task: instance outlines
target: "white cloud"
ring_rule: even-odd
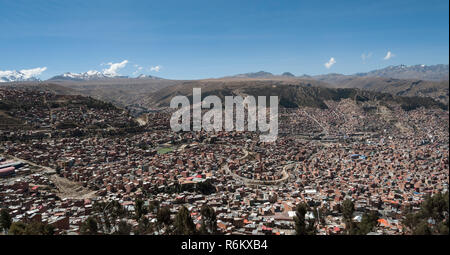
[[[332,56],[329,61],[324,64],[327,69],[331,68],[331,66],[333,66],[336,62],[334,58]]]
[[[0,70],[0,77],[4,76],[8,76],[14,74],[15,72],[14,71],[6,70],[4,71]]]
[[[370,58],[371,58],[371,57],[373,53],[371,52],[370,52],[366,54],[364,53],[362,53],[361,58],[363,61],[364,64],[366,60]]]
[[[150,72],[151,71],[159,72],[162,67],[158,65],[156,66],[154,66],[150,68]]]
[[[138,74],[141,70],[142,72],[143,67],[136,64],[134,66],[136,69],[137,70],[133,72],[133,76],[134,75]]]
[[[395,56],[393,53],[390,52],[392,51],[388,51],[385,57],[384,56],[384,60],[388,60]]]
[[[126,66],[128,62],[128,60],[124,60],[124,61],[117,63],[113,63],[111,62],[106,65],[109,65],[109,68],[105,69],[103,69],[103,74],[107,75],[108,76],[119,76],[118,71]]]

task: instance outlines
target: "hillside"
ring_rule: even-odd
[[[288,80],[290,81],[299,79],[304,80],[313,80],[322,82],[319,86],[334,88],[356,88],[373,91],[393,94],[398,96],[421,97],[430,97],[447,104],[449,103],[449,65],[439,64],[437,65],[416,65],[408,66],[404,65],[390,66],[384,68],[363,73],[358,73],[351,75],[347,75],[335,73],[311,76],[307,75],[299,76],[295,76],[288,72],[279,75],[275,75],[269,72],[262,71],[251,73],[247,73],[221,78],[226,80],[247,79],[272,80]]]
[[[69,87],[63,86],[56,83],[44,82],[35,82],[29,81],[31,82],[12,82],[4,83],[0,84],[0,89],[16,89],[34,91],[39,91],[53,93],[59,95],[76,95],[81,93],[78,91]]]
[[[28,88],[37,91],[44,91],[62,95],[76,95],[74,94],[89,96],[104,101],[109,102],[121,107],[136,105],[140,105],[141,99],[142,96],[168,86],[180,83],[180,81],[161,79],[156,79],[152,77],[142,77],[138,78],[120,78],[97,80],[80,80],[76,81],[72,80],[59,80],[55,79],[50,81],[42,82],[26,82],[2,83],[0,87],[11,88]]]
[[[15,88],[2,88],[0,90],[0,129],[10,130],[23,129],[28,129],[48,131],[62,130],[69,131],[83,132],[83,130],[98,130],[102,131],[105,129],[112,130],[138,126],[137,123],[122,109],[117,108],[113,104],[80,95],[64,95],[30,89],[29,87]]]
[[[136,104],[140,104],[140,98],[141,96],[158,90],[165,87],[179,83],[179,81],[161,79],[131,78],[118,78],[114,79],[89,81],[80,81],[76,82],[72,81],[59,81],[59,85],[73,89],[86,96],[90,96],[101,100],[113,103],[120,106],[124,106]]]
[[[280,105],[286,108],[294,108],[303,106],[327,109],[325,101],[329,100],[338,101],[345,99],[352,99],[358,102],[371,101],[378,101],[389,104],[392,103],[400,105],[405,109],[413,109],[421,106],[428,107],[436,107],[444,109],[445,105],[430,98],[422,97],[406,97],[394,96],[390,94],[356,89],[352,88],[325,88],[323,83],[309,80],[301,80],[297,79],[292,81],[268,80],[242,80],[238,81],[232,80],[210,80],[186,82],[175,86],[164,88],[148,95],[146,102],[147,107],[166,107],[170,105],[170,100],[177,95],[185,95],[192,99],[192,88],[202,88],[202,98],[211,95],[218,95],[223,101],[224,96],[238,95],[269,96],[278,96]]]
[[[447,104],[449,103],[449,81],[436,81],[414,80],[397,79],[391,78],[369,77],[348,76],[335,74],[333,75],[327,75],[316,77],[314,79],[328,83],[328,87],[335,88],[355,88],[379,92],[388,93],[399,96],[407,96],[411,97],[415,96],[422,97],[430,97]]]

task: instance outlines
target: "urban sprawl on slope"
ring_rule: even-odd
[[[215,211],[217,228],[212,231],[224,234],[295,234],[296,206],[303,203],[309,206],[305,220],[321,217],[314,226],[316,234],[338,234],[344,232],[347,222],[343,219],[342,202],[350,199],[354,204],[353,220],[359,223],[366,212],[377,212],[378,224],[371,230],[371,234],[406,234],[409,230],[401,223],[408,212],[418,210],[426,195],[448,192],[449,114],[446,110],[419,108],[407,111],[396,105],[384,105],[377,102],[357,102],[353,100],[327,101],[328,109],[305,107],[290,109],[280,108],[279,138],[273,143],[260,143],[258,133],[246,132],[172,132],[169,125],[170,111],[163,109],[149,113],[144,120],[137,121],[125,111],[93,99],[77,96],[66,96],[16,89],[0,89],[0,180],[0,207],[8,211],[14,222],[35,222],[53,226],[55,234],[81,234],[88,217],[95,219],[100,226],[98,232],[109,234],[125,225],[132,233],[171,234],[171,226],[149,228],[142,231],[143,222],[148,226],[160,226],[162,207],[176,222],[177,212],[186,207],[197,230],[205,223],[204,204]],[[108,217],[103,214],[112,208],[112,204],[121,212],[107,224]]]

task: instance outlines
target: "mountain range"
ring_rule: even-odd
[[[440,64],[436,65],[430,65],[430,66],[421,64],[423,65],[419,65],[407,66],[405,65],[389,66],[385,68],[364,73],[359,73],[355,74],[356,76],[369,77],[382,77],[386,78],[407,79],[416,79],[432,81],[440,81],[449,79],[449,65]]]
[[[449,80],[449,65],[441,64],[436,65],[418,65],[408,66],[404,65],[390,66],[364,73],[358,73],[351,75],[347,75],[334,73],[312,76],[308,75],[296,76],[289,72],[285,72],[279,75],[276,75],[269,72],[263,71],[246,73],[223,77],[221,79],[237,78],[240,79],[244,78],[257,79],[290,78],[311,78],[317,80],[324,81],[333,84],[337,84],[342,83],[343,80],[348,80],[357,77],[376,77],[402,79],[412,79],[432,81],[438,81]],[[105,80],[120,78],[132,78],[127,76],[114,75],[108,74],[94,70],[82,73],[75,73],[69,72],[55,76],[46,81],[61,81],[65,80],[78,81]],[[0,71],[0,82],[34,81],[40,80],[35,77],[32,77],[20,71]],[[141,74],[135,78],[142,79],[163,79],[155,76]]]
[[[58,75],[53,77],[49,79],[49,81],[60,80],[82,81],[96,80],[109,79],[118,78],[120,77],[116,76],[107,75],[101,72],[97,71],[87,71],[89,72],[79,73],[74,73],[68,72],[61,75]],[[123,77],[121,78],[125,78],[127,77]]]
[[[105,73],[93,70],[94,71],[89,71],[81,73],[77,73],[67,72],[63,74],[52,77],[45,81],[97,81],[118,79],[135,79],[128,76],[114,75],[105,74]],[[17,82],[38,81],[42,81],[35,77],[30,77],[26,74],[20,71],[14,71],[0,71],[0,82]],[[134,78],[137,79],[148,79],[159,80],[163,78],[154,76],[142,74]]]
[[[272,74],[272,73],[263,71],[246,73],[223,77],[224,78],[253,78],[262,79],[285,78],[291,78],[295,77],[300,78],[309,78],[330,83],[338,83],[356,77],[377,77],[384,78],[407,79],[411,79],[433,81],[438,81],[449,80],[449,65],[439,64],[437,65],[419,65],[407,66],[405,65],[389,66],[385,68],[371,71],[364,73],[359,73],[348,75],[333,73],[313,76],[309,75],[296,76],[289,72],[285,72],[279,75]]]
[[[38,81],[18,72],[7,71],[7,76],[0,77],[4,82],[1,86],[24,86],[36,88],[42,87],[46,90],[54,89],[56,93],[60,94],[65,91],[71,94],[77,93],[113,103],[122,107],[155,107],[166,104],[161,102],[162,98],[168,99],[173,93],[179,93],[192,84],[211,85],[218,94],[225,94],[230,85],[244,87],[254,81],[266,81],[275,85],[299,85],[309,87],[314,87],[334,89],[356,89],[382,93],[388,93],[395,96],[418,97],[429,97],[448,105],[449,101],[449,84],[448,65],[435,65],[431,66],[419,65],[410,66],[398,65],[363,73],[359,73],[351,75],[335,74],[316,75],[312,76],[308,75],[296,76],[289,72],[278,74],[262,71],[250,73],[245,73],[226,77],[198,80],[175,80],[165,79],[149,75],[140,75],[134,78],[123,76],[112,76],[96,71],[91,71],[83,73],[67,73],[53,77],[46,81]],[[227,86],[215,86],[220,83]]]
[[[72,73],[68,72],[61,75],[57,75],[47,80],[50,81],[97,81],[102,80],[123,79],[129,79],[127,78],[134,79],[127,76],[123,76],[117,75],[114,76],[110,75],[97,71],[87,71],[89,72],[79,73]],[[137,76],[136,79],[146,79],[161,80],[162,78],[154,76],[141,74],[141,75]]]
[[[418,65],[408,66],[404,65],[392,66],[364,73],[358,73],[351,75],[347,75],[335,73],[311,76],[309,75],[295,76],[288,72],[278,75],[262,71],[257,72],[240,74],[221,78],[222,79],[254,79],[285,80],[302,79],[323,82],[319,86],[331,88],[356,88],[378,92],[389,93],[398,96],[410,96],[431,97],[446,104],[449,104],[449,65],[438,64],[429,66],[425,65]]]

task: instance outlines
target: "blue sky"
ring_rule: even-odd
[[[128,62],[112,70],[123,75],[142,73],[176,79],[192,79],[214,77],[264,70],[274,73],[291,72],[297,75],[307,74],[338,73],[351,74],[399,64],[449,64],[449,0],[411,1],[334,1],[233,1],[196,0],[188,1],[105,1],[101,0],[81,1],[43,0],[0,0],[0,70],[17,70],[47,67],[40,77],[44,79],[66,72],[85,72],[89,70],[111,70],[111,63]],[[325,67],[332,57],[335,63]],[[384,59],[389,50],[392,58]],[[367,57],[363,61],[362,54]]]

